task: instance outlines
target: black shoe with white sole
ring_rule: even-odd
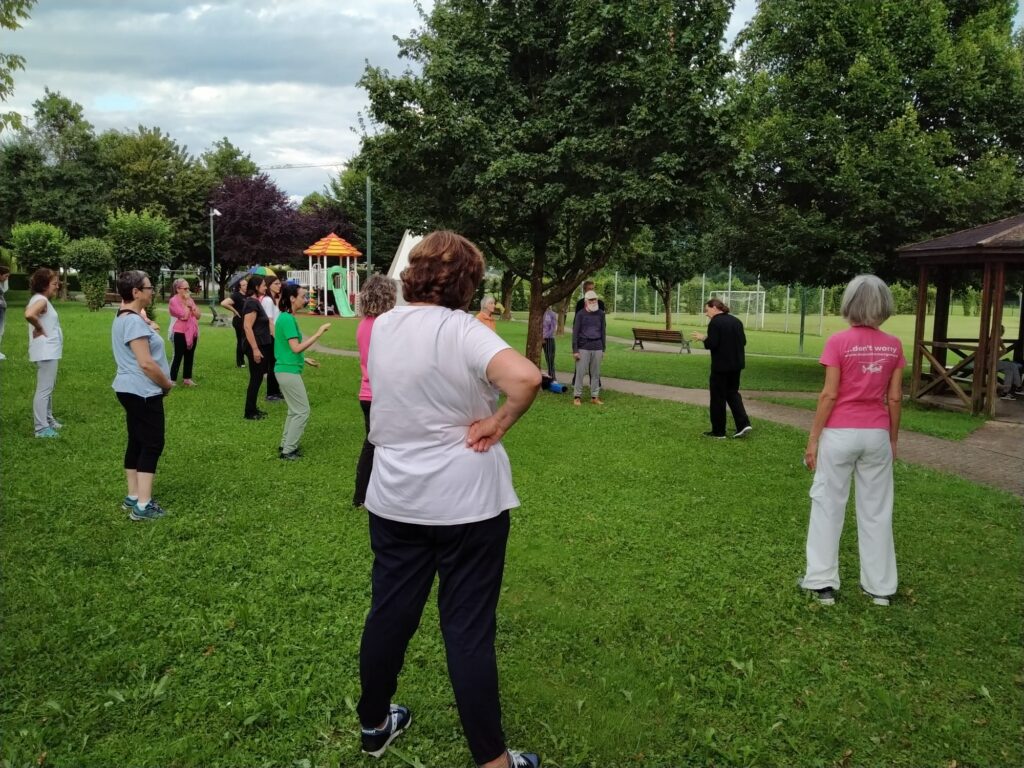
[[[541,764],[541,758],[535,753],[520,752],[513,750],[507,750],[510,768],[540,768]]]
[[[749,435],[752,431],[752,425],[747,425],[741,429],[737,430],[733,436],[734,440],[735,439],[743,438]]]
[[[381,757],[391,743],[409,727],[412,719],[410,710],[403,706],[391,704],[386,723],[383,728],[361,728],[361,745],[362,751],[376,758]]]

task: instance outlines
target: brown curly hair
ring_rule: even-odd
[[[374,274],[369,277],[361,289],[359,296],[359,306],[361,314],[366,317],[376,317],[390,310],[395,306],[397,293],[394,281],[384,275]]]
[[[57,277],[57,272],[45,267],[40,267],[31,275],[29,283],[32,294],[42,293],[46,291],[54,277]]]
[[[466,309],[484,274],[485,264],[482,254],[476,245],[463,236],[451,231],[435,231],[427,235],[410,252],[409,265],[401,274],[404,298],[408,302],[423,302],[442,306],[452,309]]]

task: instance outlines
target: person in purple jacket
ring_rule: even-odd
[[[555,341],[554,337],[557,327],[557,314],[549,307],[545,312],[543,318],[543,328],[542,333],[544,354],[547,366],[548,376],[553,382],[556,378],[555,369]]]

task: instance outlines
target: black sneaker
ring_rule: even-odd
[[[284,401],[284,397],[281,395],[269,395],[265,398],[267,402],[275,402]]]
[[[752,432],[752,425],[748,425],[743,428],[737,431],[733,436],[734,439],[744,438]]]
[[[248,420],[261,420],[266,418],[266,413],[258,412],[253,414],[247,414],[243,417]]]
[[[727,436],[724,434],[718,434],[711,431],[703,432],[703,436],[715,439],[719,439],[724,440]]]
[[[286,452],[279,452],[279,458],[283,460],[292,461],[297,460],[301,458],[301,454],[297,450],[285,453]]]
[[[361,747],[362,751],[374,757],[381,757],[391,743],[409,727],[412,719],[410,710],[403,706],[391,704],[387,720],[383,728],[361,728]]]
[[[520,752],[513,750],[507,750],[509,764],[510,768],[540,768],[541,764],[541,758],[535,753]]]
[[[815,590],[810,590],[814,595],[819,604],[827,606],[834,605],[836,601],[835,592],[831,587],[827,587]]]

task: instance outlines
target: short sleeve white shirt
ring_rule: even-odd
[[[498,392],[486,379],[486,369],[493,356],[510,346],[470,314],[437,306],[399,306],[375,319],[372,331],[367,367],[372,394],[369,441],[377,447],[365,505],[371,513],[395,521],[427,525],[452,525],[483,521],[520,505],[512,484],[510,462],[502,443],[480,454],[467,447],[469,425],[496,412]]]
[[[272,297],[268,295],[265,295],[259,300],[266,313],[271,327],[274,327],[277,318],[281,313],[279,307]]]

